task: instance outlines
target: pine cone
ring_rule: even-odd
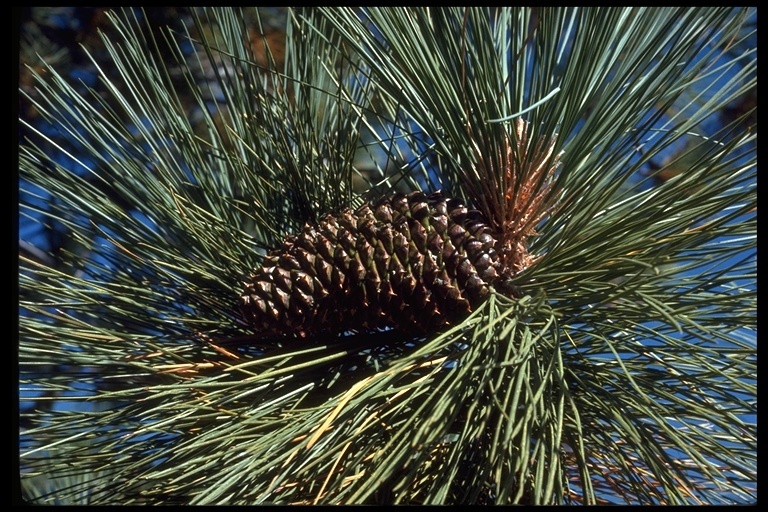
[[[300,234],[287,238],[280,248],[269,253],[263,266],[255,271],[246,283],[240,306],[244,319],[261,336],[295,335],[301,337],[322,333],[381,329],[388,327],[411,333],[429,333],[460,321],[489,294],[489,288],[500,276],[499,259],[496,249],[497,239],[479,211],[469,209],[458,200],[445,198],[440,192],[427,196],[421,192],[397,194],[353,211],[348,209],[337,215],[327,215],[316,226],[307,225]]]

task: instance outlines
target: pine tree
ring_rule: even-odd
[[[20,370],[22,390],[37,392],[33,409],[22,408],[21,469],[25,498],[38,503],[306,504],[747,503],[756,498],[756,176],[754,107],[720,128],[710,126],[717,113],[756,91],[753,9],[725,8],[447,8],[289,9],[283,55],[261,17],[262,10],[216,9],[180,10],[187,30],[156,30],[140,9],[109,15],[113,31],[103,41],[113,67],[93,58],[101,83],[90,87],[70,81],[42,61],[29,68],[37,87],[21,89],[36,118],[21,118],[21,213],[44,226],[57,223],[69,241],[54,261],[31,249],[20,256]],[[653,178],[674,167],[677,146],[686,170],[652,187]],[[78,404],[75,411],[40,406],[60,401]]]

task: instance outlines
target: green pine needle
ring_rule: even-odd
[[[753,108],[711,130],[716,117],[756,89],[753,8],[328,8],[287,10],[284,53],[270,40],[259,9],[181,9],[188,31],[153,30],[133,9],[110,15],[111,37],[102,37],[107,61],[88,53],[101,81],[91,88],[67,80],[54,65],[34,62],[35,88],[20,91],[39,119],[20,118],[27,137],[20,145],[21,218],[64,233],[67,241],[55,255],[32,249],[20,255],[20,391],[35,406],[22,409],[21,468],[24,498],[35,503],[144,504],[535,504],[574,503],[691,504],[750,503],[756,500],[756,127]],[[528,245],[535,262],[514,277],[516,299],[496,291],[464,321],[445,332],[418,338],[391,331],[312,338],[254,339],[235,311],[243,279],[283,237],[324,216],[394,189],[447,189],[490,216],[506,196],[505,172],[527,155],[517,147],[517,119],[529,122],[531,142],[555,140],[551,155],[562,155],[551,188],[552,200]]]

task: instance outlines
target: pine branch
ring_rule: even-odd
[[[102,38],[108,61],[86,53],[99,73],[99,85],[74,84],[51,64],[28,69],[37,89],[20,88],[35,116],[21,115],[25,138],[20,145],[21,217],[45,226],[62,226],[68,240],[54,259],[42,255],[32,239],[20,259],[20,384],[26,428],[20,446],[25,497],[38,503],[355,504],[748,503],[756,498],[756,127],[753,108],[723,126],[713,122],[720,112],[757,90],[754,9],[721,8],[327,8],[287,11],[284,52],[259,10],[209,8],[189,10],[184,28],[154,30],[142,10],[110,14],[111,36]],[[291,298],[321,301],[319,287],[309,287],[299,242],[308,235],[318,255],[342,217],[352,244],[331,257],[314,256],[340,275],[322,286],[343,298],[338,323],[309,323],[273,286],[282,275]],[[444,216],[468,233],[460,244],[443,234],[441,250],[421,246],[419,234],[437,244],[442,211],[424,198],[437,190],[462,206]],[[403,313],[377,291],[365,291],[368,313],[386,312],[384,321],[356,322],[353,286],[384,285],[410,309]],[[402,197],[414,198],[400,214],[376,218],[378,233],[365,239],[373,254],[360,256],[366,211]],[[422,287],[413,296],[384,273],[393,259],[386,234],[404,234],[401,279]],[[264,314],[284,313],[281,322],[244,315],[238,304],[248,293]],[[435,298],[440,292],[466,306],[459,315],[427,316],[445,306]],[[424,270],[424,256],[438,255],[448,278],[446,285]],[[445,251],[449,240],[472,269]],[[387,196],[397,186],[416,195]],[[467,219],[486,230],[482,242]]]

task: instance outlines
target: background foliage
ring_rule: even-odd
[[[108,37],[83,39],[87,51],[64,51],[32,31],[45,27],[42,10],[23,38],[20,107],[20,446],[23,495],[37,503],[747,503],[756,498],[756,114],[756,57],[754,9],[329,9],[287,11],[213,9],[125,11],[92,18]],[[254,340],[234,310],[242,279],[283,236],[324,215],[395,190],[441,190],[474,202],[497,204],[500,198],[476,193],[504,170],[503,150],[521,113],[531,126],[533,140],[556,136],[562,163],[555,182],[558,206],[538,228],[529,248],[541,258],[516,278],[519,300],[497,294],[450,331],[412,339],[395,330],[304,340]],[[97,81],[69,73],[80,68],[94,71]]]

